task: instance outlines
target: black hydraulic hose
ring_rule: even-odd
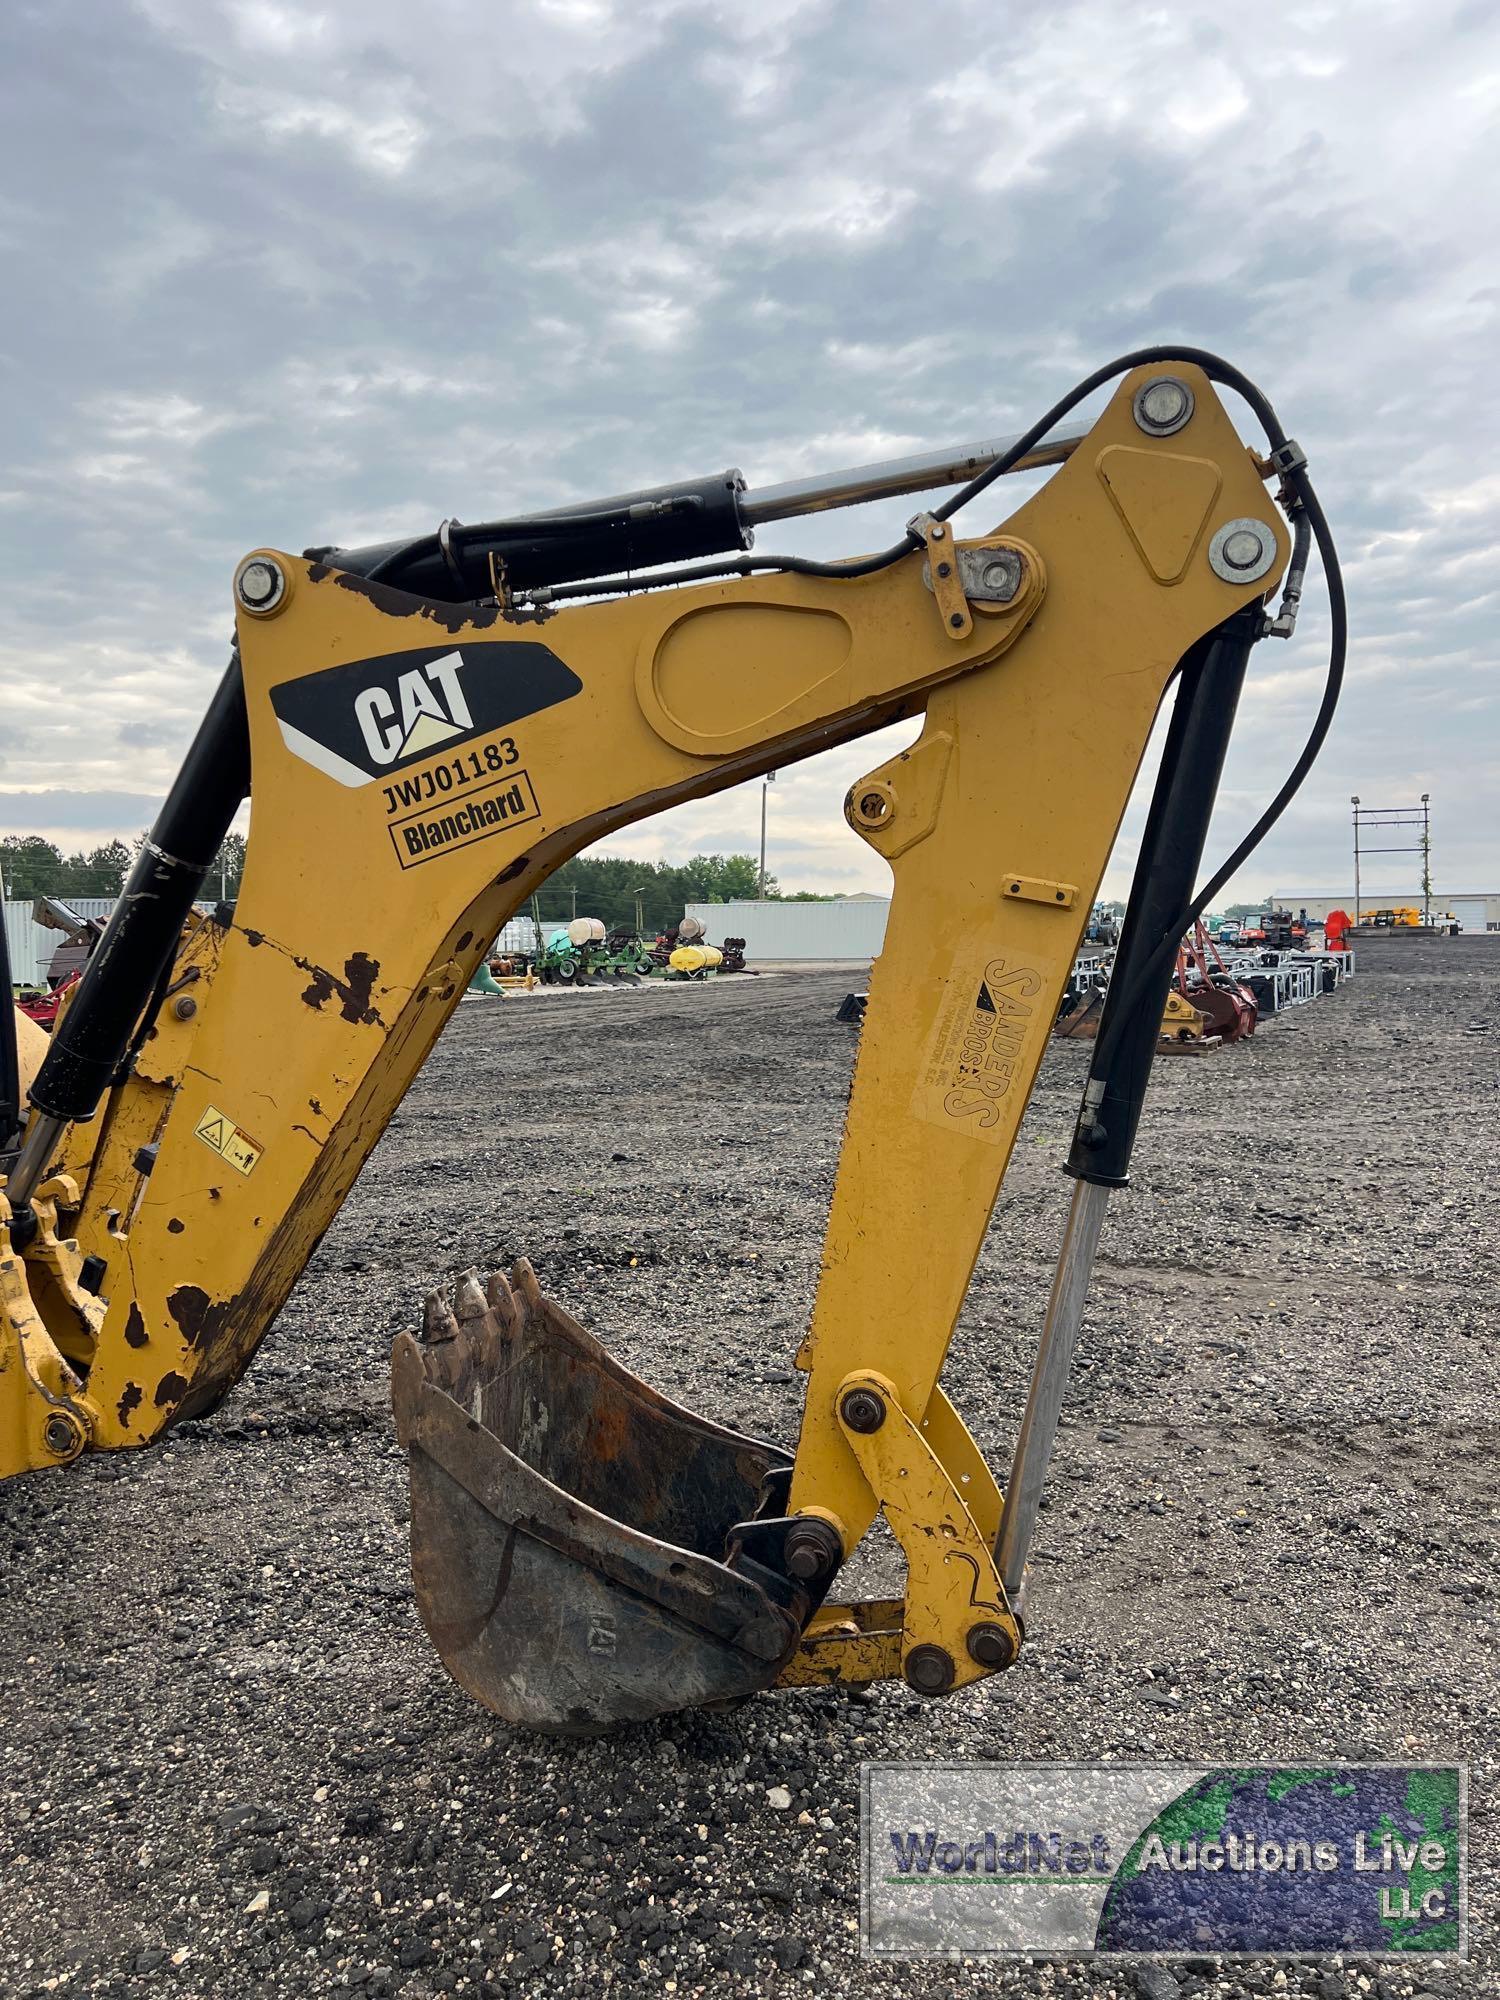
[[[1288,442],[1270,403],[1252,381],[1219,356],[1194,347],[1154,346],[1130,352],[1096,370],[1058,401],[1002,454],[932,512],[937,519],[947,520],[1015,466],[1079,404],[1100,387],[1134,367],[1173,360],[1193,362],[1214,380],[1237,391],[1254,411],[1274,449]],[[793,556],[747,556],[724,559],[645,576],[623,576],[559,583],[528,594],[537,602],[561,602],[776,571],[832,579],[856,579],[887,568],[922,546],[920,535],[909,529],[896,543],[867,557],[829,562]],[[389,578],[438,548],[438,537],[427,536],[389,550],[366,573],[372,580]],[[507,525],[517,531],[577,532],[609,518],[608,513],[593,509],[575,516],[540,517]]]
[[[850,579],[872,574],[911,552],[915,544],[906,541],[899,549],[845,563],[824,564],[808,559],[784,556],[747,556],[675,569],[659,576],[603,578],[579,583],[554,585],[543,591],[524,593],[535,602],[552,603],[601,596],[615,596],[682,584],[748,576],[767,571]]]
[[[1188,346],[1155,345],[1130,352],[1097,369],[1063,397],[1043,417],[1009,447],[1007,452],[967,483],[934,512],[936,518],[948,520],[1034,448],[1071,411],[1097,389],[1133,368],[1183,360],[1197,366],[1212,380],[1233,390],[1249,404],[1274,451],[1289,442],[1268,399],[1244,373],[1212,352]]]
[[[1177,942],[1269,832],[1295,796],[1326,739],[1342,690],[1347,650],[1347,613],[1342,577],[1331,532],[1301,454],[1290,441],[1268,397],[1241,371],[1212,352],[1189,346],[1157,345],[1132,351],[1096,370],[1059,400],[1001,455],[933,512],[946,521],[1016,465],[1086,397],[1117,376],[1137,367],[1182,360],[1200,367],[1210,379],[1239,393],[1261,424],[1274,458],[1285,451],[1288,462],[1282,467],[1283,493],[1294,528],[1294,548],[1283,599],[1283,613],[1295,614],[1301,596],[1309,530],[1323,564],[1331,618],[1330,654],[1322,701],[1303,750],[1278,792],[1234,851],[1160,937],[1156,949],[1138,967],[1115,1010],[1105,1055],[1135,1004],[1152,987]],[[536,598],[551,602],[774,571],[852,580],[888,567],[922,545],[910,529],[901,541],[875,555],[844,563],[823,563],[795,557],[745,557],[647,577],[607,579],[554,587]]]
[[[1300,453],[1290,442],[1270,401],[1249,377],[1218,355],[1193,346],[1157,344],[1133,350],[1096,369],[1061,398],[997,458],[932,512],[946,522],[1019,463],[1089,395],[1133,368],[1175,362],[1195,364],[1214,382],[1239,394],[1260,423],[1283,481],[1282,497],[1294,526],[1294,547],[1282,601],[1282,616],[1294,618],[1301,595],[1309,535],[1320,551],[1329,595],[1333,639],[1323,697],[1309,737],[1291,773],[1243,840],[1137,967],[1111,1019],[1110,1039],[1154,980],[1177,941],[1275,824],[1302,784],[1327,735],[1341,691],[1347,647],[1347,621],[1342,582],[1332,536]],[[774,572],[848,581],[879,572],[921,548],[923,538],[911,529],[881,552],[854,560],[827,562],[802,557],[748,555],[645,574],[560,582],[517,593],[539,605]],[[617,522],[616,509],[595,504],[575,515],[547,516],[468,531],[480,536],[505,530],[566,541],[609,532]],[[374,578],[390,577],[439,551],[441,538],[430,536],[380,552],[365,573]],[[671,489],[663,488],[623,500],[618,515],[670,516],[682,503]],[[704,482],[717,492],[724,481]]]
[[[1150,958],[1141,964],[1124,991],[1109,1034],[1105,1036],[1101,1060],[1107,1060],[1128,1016],[1151,989],[1184,932],[1191,927],[1277,822],[1301,786],[1328,735],[1342,688],[1347,652],[1347,609],[1341,570],[1329,525],[1305,470],[1287,476],[1298,481],[1297,501],[1304,512],[1322,561],[1330,611],[1331,633],[1329,664],[1322,699],[1302,751],[1285,781],[1247,834],[1178,916],[1161,932]]]
[[[1210,379],[1234,390],[1248,403],[1261,425],[1274,452],[1289,441],[1269,400],[1247,376],[1217,355],[1194,347],[1157,345],[1128,352],[1096,370],[1060,399],[1001,455],[932,511],[935,519],[948,520],[1027,456],[1054,428],[1094,391],[1133,368],[1171,361],[1185,361],[1201,367]],[[548,603],[750,574],[768,569],[835,579],[853,579],[880,571],[923,546],[922,538],[910,529],[898,542],[875,554],[849,561],[823,562],[807,558],[776,556],[734,558],[650,577],[604,579],[555,586],[544,594]]]

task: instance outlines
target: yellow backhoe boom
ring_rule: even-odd
[[[770,1684],[898,1672],[933,1694],[1009,1664],[1019,1645],[1019,1567],[1002,1577],[1000,1489],[938,1384],[944,1358],[1044,1048],[1164,692],[1180,673],[1178,756],[1158,789],[1159,837],[1191,851],[1161,874],[1189,893],[1239,682],[1294,541],[1265,481],[1279,471],[1296,512],[1297,462],[1247,452],[1202,367],[1167,356],[1133,368],[1048,481],[993,533],[962,537],[942,513],[917,515],[904,548],[880,562],[715,575],[671,589],[569,594],[567,548],[530,559],[555,581],[520,585],[524,561],[487,558],[488,591],[472,590],[476,542],[349,567],[337,554],[256,550],[236,570],[237,655],[195,757],[230,741],[253,806],[243,879],[233,910],[171,914],[202,854],[178,853],[159,827],[132,893],[171,944],[119,1019],[126,1048],[105,1049],[100,995],[129,985],[130,928],[109,927],[39,1079],[25,1051],[33,1109],[0,1211],[0,1476],[150,1441],[175,1419],[211,1409],[244,1370],[502,925],[564,859],[619,828],[907,717],[925,716],[920,738],[850,789],[845,817],[894,874],[889,930],[873,975],[816,1297],[802,1354],[807,1400],[795,1454],[738,1438],[657,1399],[543,1297],[527,1268],[430,1303],[421,1336],[397,1344],[396,1414],[413,1459],[418,1597],[444,1658],[482,1700],[541,1727],[581,1728]],[[838,1567],[883,1510],[909,1561],[905,1603],[838,1606],[826,1597]],[[1145,1080],[1104,1028],[1078,1158],[1115,1092],[1131,1134]],[[1136,918],[1152,1042],[1164,1002],[1149,950],[1167,908]],[[544,1600],[574,1607],[543,1662],[526,1637]],[[191,825],[209,770],[180,785],[163,823]],[[705,538],[700,512],[654,497],[640,521],[680,517]],[[612,501],[568,533],[606,535]],[[1124,1155],[1092,1178],[1116,1185]]]

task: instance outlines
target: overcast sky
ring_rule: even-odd
[[[1349,882],[1349,794],[1389,804],[1432,792],[1438,891],[1500,889],[1497,625],[1500,9],[1461,5],[949,5],[935,11],[857,0],[369,0],[326,7],[204,0],[10,0],[0,20],[0,231],[4,449],[0,456],[0,827],[81,845],[146,826],[225,661],[232,565],[251,546],[363,541],[740,465],[752,483],[1019,428],[1094,365],[1138,343],[1177,339],[1216,348],[1262,382],[1309,453],[1345,556],[1354,631],[1349,684],[1335,733],[1303,795],[1240,881],[1240,893],[1337,889]],[[1295,645],[1259,647],[1211,845],[1225,852],[1294,758],[1320,689],[1327,631],[1315,590]],[[771,866],[788,888],[881,889],[889,873],[842,824],[842,791],[892,745],[871,740],[782,773],[771,795]],[[756,846],[758,784],[650,821],[609,844],[646,857]],[[899,503],[762,535],[762,546],[834,554],[888,542],[909,510]],[[1105,879],[1111,894],[1127,887],[1138,804]]]

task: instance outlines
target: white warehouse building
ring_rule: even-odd
[[[29,900],[6,900],[4,917],[11,977],[14,985],[36,986],[45,984],[47,970],[55,953],[65,942],[63,933],[33,922],[34,903]],[[106,922],[118,900],[113,897],[60,896],[78,916]]]
[[[743,937],[748,965],[798,960],[868,962],[881,950],[890,904],[889,897],[862,895],[826,901],[739,900],[687,904],[686,915],[703,923],[708,941],[720,944],[725,937]]]
[[[1465,933],[1500,931],[1500,892],[1449,893],[1434,889],[1429,902],[1435,918],[1450,912]],[[1305,908],[1309,916],[1320,921],[1332,910],[1340,907],[1353,917],[1356,903],[1351,889],[1330,894],[1278,893],[1270,898],[1270,906],[1287,908],[1295,913]],[[1383,907],[1422,906],[1420,888],[1385,893],[1362,891],[1360,905],[1362,913]]]

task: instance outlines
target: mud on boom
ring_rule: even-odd
[[[1225,364],[1191,350],[1147,350],[1100,370],[1020,437],[755,491],[734,472],[540,516],[442,528],[409,544],[250,554],[234,573],[237,650],[120,902],[48,1046],[25,1023],[0,1038],[0,1474],[149,1443],[177,1419],[209,1411],[241,1375],[500,927],[562,860],[619,827],[907,717],[924,716],[921,738],[851,788],[846,820],[894,871],[889,930],[873,975],[817,1291],[800,1355],[806,1402],[794,1451],[738,1434],[658,1396],[543,1294],[529,1267],[463,1280],[394,1349],[394,1416],[411,1465],[416,1601],[445,1665],[481,1701],[522,1725],[575,1732],[771,1687],[897,1675],[933,1696],[1009,1666],[1021,1645],[1025,1562],[1108,1190],[1123,1185],[1179,935],[1226,871],[1193,896],[1215,789],[1252,648],[1291,629],[1314,538],[1329,582],[1335,640],[1323,706],[1300,764],[1226,867],[1236,866],[1295,790],[1328,726],[1342,668],[1343,614],[1335,558],[1301,455],[1258,390]],[[1067,1168],[1077,1184],[1013,1465],[1003,1494],[938,1377],[1047,1037],[1159,705],[1175,683],[1171,722],[1121,946]],[[882,553],[836,564],[748,553],[757,527],[818,509],[957,486]],[[838,1572],[880,1512],[906,1553],[903,1599],[842,1602]],[[204,917],[192,900],[244,796],[255,808],[239,903]],[[990,533],[958,529],[955,515],[1008,472],[1042,467],[1052,476]],[[1238,391],[1266,433],[1263,454],[1238,437],[1215,386]],[[1088,394],[1115,385],[1093,423],[1065,422]]]

